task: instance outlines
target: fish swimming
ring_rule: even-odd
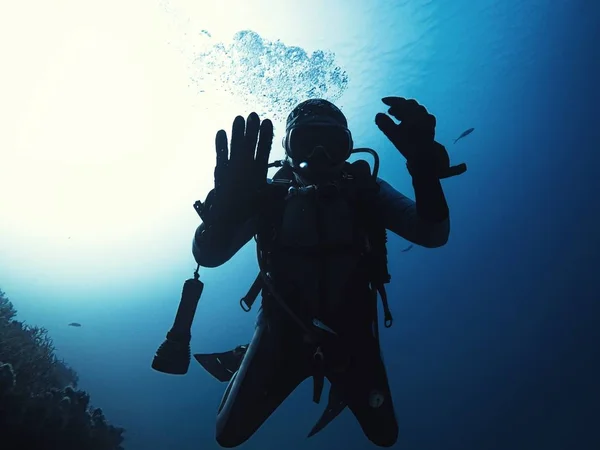
[[[474,130],[474,128],[470,128],[465,131],[456,139],[455,138],[454,144],[459,140],[467,136],[473,132]]]
[[[71,322],[73,323],[69,323],[68,326],[75,327],[79,327],[83,326],[81,324],[76,322]]]
[[[409,245],[409,246],[402,250],[400,251],[403,252],[407,252],[411,250],[412,249],[414,245],[412,244]]]

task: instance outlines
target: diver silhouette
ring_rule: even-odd
[[[433,248],[445,245],[449,235],[449,211],[440,180],[466,172],[466,164],[451,166],[445,147],[435,141],[436,118],[414,100],[390,96],[381,100],[389,107],[388,113],[375,116],[377,126],[405,158],[417,201],[407,198],[378,176],[379,160],[374,150],[356,148],[343,111],[324,99],[302,101],[288,116],[283,144],[286,160],[269,164],[274,127],[269,119],[261,121],[256,113],[234,119],[230,147],[224,129],[216,134],[215,184],[205,200],[194,205],[203,221],[194,234],[192,253],[199,266],[216,267],[225,263],[254,236],[260,272],[247,295],[240,304],[248,311],[259,294],[263,293],[256,328],[250,342],[229,352],[193,355],[216,379],[229,383],[217,412],[216,440],[223,447],[236,447],[251,437],[299,384],[313,377],[313,401],[320,402],[325,378],[331,383],[326,410],[308,436],[314,435],[332,421],[346,406],[353,413],[367,438],[377,446],[390,447],[398,440],[398,425],[380,348],[377,303],[379,296],[383,304],[385,327],[393,325],[384,285],[390,281],[387,265],[387,230],[423,247]],[[167,339],[171,345],[189,351],[189,333],[178,334],[172,329]],[[349,163],[350,156],[364,151],[375,157],[373,171],[365,159]],[[271,180],[267,178],[268,167],[280,167]],[[155,359],[157,371],[161,362]]]

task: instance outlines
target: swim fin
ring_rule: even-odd
[[[241,345],[227,352],[207,354],[193,354],[194,358],[199,362],[206,371],[219,381],[224,382],[230,381],[233,375],[239,368],[249,345],[245,345]]]
[[[328,403],[325,410],[310,432],[307,437],[312,437],[326,427],[330,423],[345,409],[347,405],[343,398],[339,389],[333,384],[331,384],[329,392]]]

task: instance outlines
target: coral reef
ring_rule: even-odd
[[[92,407],[88,393],[77,389],[78,377],[74,370],[55,356],[53,343],[45,329],[27,325],[15,320],[16,311],[4,292],[0,290],[0,432],[3,450],[22,449],[50,450],[56,449],[122,450],[124,429],[109,425],[101,409]]]

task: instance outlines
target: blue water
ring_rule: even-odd
[[[466,175],[443,182],[451,212],[451,237],[445,248],[401,251],[407,242],[390,235],[391,306],[395,315],[394,327],[382,332],[383,348],[400,427],[398,450],[590,450],[600,448],[599,340],[600,192],[598,141],[600,11],[593,0],[365,1],[264,1],[244,4],[237,2],[104,3],[94,7],[65,2],[56,10],[40,4],[37,16],[17,4],[11,20],[15,34],[4,40],[10,65],[3,85],[5,128],[0,148],[0,285],[19,311],[19,319],[48,328],[59,352],[79,373],[80,385],[113,423],[127,428],[125,446],[129,450],[214,449],[215,413],[225,388],[193,362],[186,377],[169,376],[150,370],[151,358],[172,323],[183,281],[192,275],[191,239],[198,221],[191,204],[205,196],[212,183],[214,132],[230,128],[234,116],[255,110],[276,122],[273,158],[280,156],[281,121],[292,105],[313,94],[333,99],[346,113],[357,144],[377,148],[382,159],[381,176],[407,195],[414,194],[402,158],[373,124],[374,115],[386,109],[379,99],[390,94],[416,98],[438,117],[437,140],[447,145],[454,163],[465,161],[470,166]],[[256,313],[243,313],[237,304],[257,273],[252,243],[225,265],[200,271],[206,286],[193,327],[193,352],[217,352],[249,341]],[[325,406],[311,404],[311,381],[304,382],[243,448],[248,449],[372,449],[348,410],[310,441],[304,438]],[[452,140],[470,126],[475,132],[453,146]],[[286,74],[303,64],[304,69],[286,80]],[[314,51],[324,51],[324,58],[309,60]],[[252,38],[246,42],[237,33],[247,30]],[[66,327],[75,320],[82,328]]]

